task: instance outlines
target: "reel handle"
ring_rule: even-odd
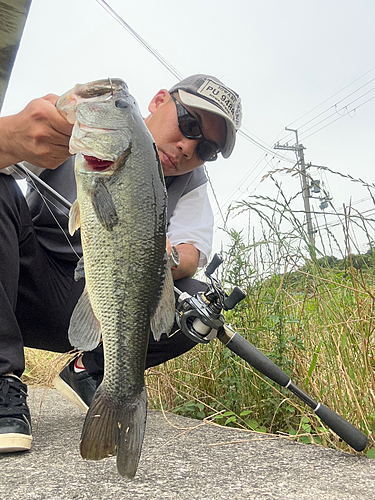
[[[236,286],[232,291],[229,296],[225,298],[224,303],[225,309],[228,310],[232,309],[242,300],[246,297],[246,293],[238,287]]]
[[[207,266],[205,271],[205,275],[208,277],[212,275],[217,268],[222,264],[223,260],[222,256],[221,255],[216,253],[211,261]]]

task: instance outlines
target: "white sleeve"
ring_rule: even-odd
[[[177,203],[176,207],[171,217],[167,232],[167,235],[172,245],[176,246],[181,243],[188,243],[193,245],[199,250],[199,261],[198,266],[202,267],[207,263],[211,250],[212,244],[214,219],[207,192],[207,182],[181,197]]]

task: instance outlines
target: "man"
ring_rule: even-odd
[[[83,290],[83,279],[76,283],[73,278],[76,264],[82,253],[78,234],[71,237],[66,233],[67,223],[66,212],[45,202],[36,190],[28,192],[26,202],[15,181],[10,175],[0,175],[0,361],[0,452],[25,450],[31,447],[31,420],[26,400],[28,388],[19,379],[24,369],[24,346],[66,353],[72,349],[67,336],[70,316]],[[219,151],[225,159],[232,153],[241,117],[241,106],[239,96],[215,78],[207,75],[195,75],[181,81],[169,90],[163,89],[156,94],[149,105],[150,115],[144,120],[157,145],[168,192],[168,204],[167,253],[171,253],[173,244],[179,253],[180,264],[172,271],[176,287],[191,294],[205,290],[205,284],[191,278],[199,266],[204,266],[211,251],[213,218],[206,191],[207,180],[202,166],[204,162],[216,160]],[[24,161],[39,168],[40,177],[71,202],[75,200],[74,158],[69,155],[68,145],[72,128],[54,107],[57,96],[50,95],[33,101],[17,115],[0,118],[0,170],[17,162]],[[102,380],[104,367],[103,349],[100,344],[94,351],[87,352],[65,367],[56,380],[55,385],[62,393],[87,410],[96,389]],[[150,336],[146,367],[154,366],[190,350],[196,344],[179,332],[168,338],[164,333],[158,343]]]

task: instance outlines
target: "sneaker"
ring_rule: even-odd
[[[13,375],[0,376],[0,453],[30,450],[32,440],[31,429],[31,421],[29,409],[26,402],[27,394],[27,386],[21,382],[19,378]]]
[[[87,370],[76,372],[74,370],[74,360],[67,365],[53,381],[55,388],[72,402],[81,408],[85,412],[87,412],[97,388],[100,384],[103,378],[103,375],[90,374]]]

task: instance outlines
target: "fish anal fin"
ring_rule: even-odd
[[[154,313],[151,317],[150,324],[153,335],[156,341],[160,340],[161,334],[170,332],[173,326],[175,318],[175,305],[174,284],[172,274],[170,258],[168,260],[163,287],[160,298]]]
[[[74,232],[78,229],[79,229],[81,224],[80,219],[80,209],[79,205],[78,200],[75,200],[70,209],[69,216],[68,230],[70,235],[73,236]]]
[[[79,350],[88,351],[95,349],[101,340],[101,331],[100,324],[94,314],[86,287],[79,299],[71,317],[68,335],[70,343]]]

